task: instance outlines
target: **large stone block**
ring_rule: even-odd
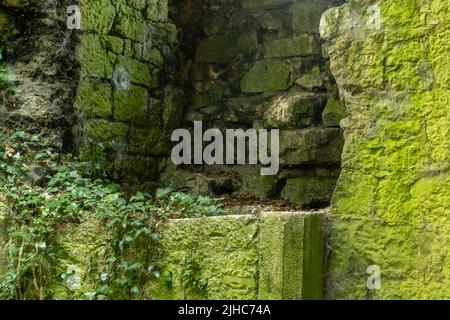
[[[199,265],[200,278],[208,282],[205,298],[212,299],[257,299],[257,271],[258,251],[257,247],[258,223],[257,218],[250,216],[224,216],[226,217],[204,218],[172,221],[166,226],[162,236],[162,244],[161,265],[164,271],[172,273],[172,282],[171,287],[163,283],[153,283],[151,297],[159,299],[185,299],[194,298],[198,295],[192,289],[183,285],[181,278],[189,260]]]
[[[77,48],[77,56],[80,62],[82,75],[102,78],[111,78],[113,71],[113,67],[117,57],[115,54],[104,49],[100,40],[100,37],[96,35],[87,34],[81,36],[80,42]]]
[[[124,142],[129,128],[128,126],[124,124],[111,122],[106,120],[93,119],[85,121],[85,133],[86,137],[95,141],[105,143],[116,141],[117,142]]]
[[[327,177],[305,176],[303,177],[288,179],[282,193],[282,198],[286,199],[293,203],[306,206],[330,203],[337,181],[337,177]]]
[[[94,31],[100,34],[108,34],[111,29],[116,15],[116,11],[115,6],[111,4],[111,1],[107,0],[81,0],[80,3],[82,21],[82,30],[90,31]]]
[[[123,38],[130,39],[135,41],[144,42],[150,39],[149,30],[148,26],[143,17],[140,11],[126,6],[124,4],[120,4],[119,6],[117,22],[115,24],[113,28],[114,31]]]
[[[306,56],[313,54],[316,51],[317,45],[313,37],[306,35],[302,35],[291,38],[270,40],[264,43],[265,51],[266,58],[281,58],[285,57]]]
[[[108,84],[97,82],[84,80],[79,83],[75,104],[75,105],[85,116],[90,117],[106,117],[112,115],[112,89],[110,84]]]
[[[284,95],[274,97],[270,103],[269,103],[264,115],[264,123],[273,128],[287,129],[291,128],[293,129],[307,127],[311,125],[315,116],[321,111],[325,102],[325,97],[319,94],[303,93],[295,93],[291,94],[282,94]]]
[[[245,93],[256,93],[260,92],[285,90],[292,85],[291,72],[288,65],[278,60],[265,60],[254,63],[256,64],[241,78],[241,90]]]
[[[138,124],[144,126],[148,124],[148,93],[147,89],[139,86],[132,85],[126,90],[116,90],[114,93],[114,119],[119,121]]]
[[[324,224],[325,210],[314,213],[282,213],[278,212],[261,214],[259,242],[259,291],[258,298],[264,300],[318,300],[323,298],[324,268]]]
[[[139,84],[148,87],[155,87],[157,83],[157,78],[152,75],[148,64],[139,62],[139,61],[122,56],[119,56],[117,61],[116,70],[121,70],[126,73],[129,77],[130,81],[135,84]]]
[[[449,173],[450,154],[449,137],[450,120],[448,116],[450,102],[448,54],[442,54],[450,48],[449,21],[443,17],[449,15],[449,4],[438,0],[427,1],[427,5],[401,0],[394,0],[387,2],[377,2],[377,7],[369,7],[369,2],[355,1],[327,11],[321,20],[321,33],[326,41],[325,49],[329,53],[331,69],[341,90],[349,115],[341,122],[345,128],[346,144],[343,155],[343,167],[332,202],[333,208],[331,238],[332,251],[330,267],[330,298],[345,299],[444,299],[450,298],[449,221],[450,204]],[[381,286],[379,290],[369,290],[366,285],[368,266],[377,265],[381,272]],[[378,28],[375,22],[377,16],[381,19]],[[350,29],[348,24],[356,22],[354,26]]]
[[[286,165],[305,164],[309,163],[322,164],[339,164],[341,160],[342,151],[344,143],[344,139],[341,130],[337,128],[309,128],[311,129],[297,130],[284,130],[280,131],[280,163]]]

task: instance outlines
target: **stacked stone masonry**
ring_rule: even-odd
[[[176,170],[172,165],[164,172],[162,180],[175,188],[182,188],[198,193],[210,195],[237,192],[264,199],[281,197],[295,203],[307,206],[321,205],[329,203],[339,172],[343,139],[339,123],[346,113],[340,99],[326,60],[322,55],[319,28],[320,17],[326,9],[336,5],[339,1],[305,1],[287,0],[271,1],[225,0],[185,0],[174,2],[173,20],[182,31],[181,52],[181,79],[189,98],[189,104],[184,123],[185,128],[193,128],[193,121],[203,121],[203,128],[233,128],[246,129],[251,128],[280,129],[280,152],[281,170],[277,176],[262,177],[257,168],[250,166],[225,167],[221,166],[184,168]]]
[[[79,148],[82,159],[97,161],[117,178],[122,179],[136,178],[156,182],[160,168],[160,160],[169,154],[170,129],[176,128],[181,119],[185,102],[184,91],[177,87],[178,30],[168,19],[169,10],[167,0],[123,1],[97,0],[80,0],[82,27],[79,37],[80,41],[76,52],[81,68],[80,82],[78,86],[75,104],[80,118],[79,126],[73,129],[79,138]]]

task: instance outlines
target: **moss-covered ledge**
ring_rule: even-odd
[[[292,300],[319,299],[323,298],[323,260],[324,242],[323,223],[327,210],[313,212],[282,212],[262,213],[258,215],[237,215],[174,220],[167,222],[162,228],[161,237],[160,258],[158,262],[159,279],[153,278],[141,284],[142,294],[139,298],[161,300],[206,299],[213,300],[224,299],[228,300],[235,299],[288,299]],[[61,256],[58,256],[58,272],[66,272],[70,269],[79,272],[79,287],[70,290],[63,278],[55,276],[53,286],[53,299],[69,299],[73,297],[81,297],[92,290],[92,280],[86,272],[94,263],[101,263],[102,252],[108,248],[108,237],[101,232],[102,228],[97,222],[93,221],[79,225],[67,226],[58,237]]]

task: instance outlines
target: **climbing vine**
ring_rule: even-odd
[[[167,219],[209,215],[218,215],[224,212],[219,200],[173,192],[169,189],[160,189],[154,194],[138,192],[130,196],[125,195],[121,190],[121,186],[108,180],[105,174],[100,177],[91,176],[90,165],[78,162],[69,156],[59,155],[53,148],[46,146],[41,137],[28,134],[24,132],[10,132],[5,129],[0,138],[0,213],[8,216],[9,255],[7,275],[0,284],[0,297],[4,299],[46,299],[52,294],[46,283],[56,277],[62,282],[74,275],[65,273],[54,275],[58,250],[56,236],[59,230],[70,224],[79,224],[90,219],[99,219],[106,228],[109,240],[102,261],[101,269],[93,265],[87,272],[95,281],[96,286],[94,290],[84,294],[84,298],[97,299],[138,299],[143,293],[141,285],[151,278],[162,278],[166,282],[167,274],[161,275],[157,262],[160,237],[160,227]],[[200,288],[202,283],[193,282],[194,286]],[[196,281],[195,268],[190,268]],[[185,276],[186,282],[192,282]]]

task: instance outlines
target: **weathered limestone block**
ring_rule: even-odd
[[[259,291],[258,298],[264,300],[318,300],[323,298],[324,256],[324,233],[323,228],[326,211],[321,211],[314,213],[282,213],[278,212],[261,214],[259,242]]]
[[[262,176],[260,173],[260,168],[256,166],[239,166],[236,170],[239,174],[242,184],[240,191],[245,194],[249,195],[254,196],[260,199],[270,199],[275,195],[277,186],[278,178],[275,176]]]
[[[325,12],[321,22],[321,33],[326,42],[326,50],[349,115],[343,121],[346,139],[343,157],[343,170],[333,199],[332,232],[332,255],[330,265],[330,297],[345,299],[421,299],[450,298],[450,259],[449,255],[450,213],[449,165],[450,161],[450,94],[449,61],[450,43],[448,14],[450,9],[446,1],[435,0],[424,2],[393,0],[389,1],[355,1]],[[367,277],[366,270],[370,265],[377,265],[381,271],[381,290],[369,290],[366,286]],[[368,8],[375,3],[379,7],[380,26],[367,20],[376,10]],[[350,20],[358,22],[349,28]]]
[[[283,62],[276,60],[264,60],[255,63],[255,65],[242,77],[241,84],[241,90],[245,93],[256,93],[260,92],[284,90],[289,88],[292,84],[291,73],[289,66]]]
[[[88,299],[87,294],[96,290],[97,286],[95,275],[100,273],[102,269],[103,260],[110,245],[108,233],[102,221],[91,216],[87,221],[80,224],[70,224],[61,229],[56,236],[56,244],[57,250],[55,262],[52,265],[52,274],[55,275],[46,286],[50,299],[57,300]],[[63,274],[70,275],[66,278],[61,277]]]
[[[121,3],[119,6],[117,22],[112,29],[123,38],[130,39],[135,41],[144,42],[152,38],[149,33],[149,26],[145,21],[140,11],[129,7]]]
[[[298,129],[310,126],[313,122],[313,118],[322,109],[325,102],[325,97],[317,94],[305,93],[293,93],[291,94],[284,94],[273,98],[266,110],[264,116],[264,121],[269,127],[284,129]]]
[[[151,283],[154,287],[150,290],[150,297],[158,299],[185,299],[194,298],[196,294],[183,286],[181,279],[187,260],[190,259],[199,265],[201,278],[208,281],[207,292],[207,299],[257,299],[257,270],[258,252],[257,247],[258,223],[257,218],[250,216],[225,216],[227,217],[203,218],[183,220],[176,220],[168,224],[163,232],[162,241],[161,265],[164,272],[172,272],[172,287],[168,286],[164,283]]]
[[[129,79],[132,83],[137,84],[144,86],[151,87],[157,87],[158,84],[157,73],[151,73],[150,70],[149,65],[123,56],[119,56],[117,62],[116,69],[126,73],[129,77]]]
[[[77,56],[80,62],[82,74],[86,76],[92,76],[100,78],[111,78],[113,71],[115,62],[117,57],[114,53],[106,51],[103,47],[99,36],[95,35],[88,34],[81,36],[80,43],[77,48]]]
[[[100,83],[102,82],[90,81],[85,80],[80,82],[78,86],[76,99],[75,106],[88,117],[107,117],[112,115],[112,89],[110,84]]]
[[[266,58],[280,58],[300,56],[307,56],[312,54],[316,51],[317,45],[313,37],[307,35],[303,35],[285,39],[277,39],[264,42],[265,54]]]
[[[259,44],[258,43],[256,31],[237,32],[233,31],[223,35],[219,35],[201,42],[197,48],[196,55],[196,62],[228,62],[240,55],[248,56],[254,54],[258,49]]]
[[[284,165],[305,164],[310,163],[321,164],[340,164],[342,149],[344,141],[341,130],[337,128],[310,128],[302,130],[280,130],[280,163]]]
[[[114,119],[119,121],[138,124],[143,125],[147,125],[148,99],[148,93],[147,89],[139,86],[132,85],[128,89],[122,90],[116,90],[114,93],[114,100],[115,104],[114,115]]]
[[[98,119],[88,119],[85,123],[86,137],[94,140],[95,141],[107,143],[108,142],[118,141],[125,142],[126,136],[129,129],[129,126],[125,124],[112,122],[106,120]]]
[[[171,222],[165,226],[162,238],[161,264],[166,273],[171,272],[172,280],[170,287],[164,282],[149,282],[147,291],[150,297],[158,299],[188,299],[197,298],[220,299],[320,299],[323,294],[323,256],[324,244],[322,227],[325,211],[313,214],[301,213],[264,213],[259,217],[247,215],[177,220]],[[186,260],[194,261],[198,264],[201,278],[208,281],[206,293],[202,296],[185,287],[181,282],[181,277],[186,267]]]
[[[329,202],[331,199],[337,182],[337,178],[329,177],[312,177],[305,176],[301,177],[288,179],[282,193],[282,198],[286,199],[293,203],[306,206],[315,205]]]
[[[293,4],[291,8],[292,18],[292,29],[296,31],[312,33],[318,33],[320,20],[322,15],[328,8],[332,6],[331,1],[316,1],[302,2],[297,2]]]
[[[83,30],[90,31],[94,31],[100,34],[108,34],[111,30],[114,20],[116,16],[116,11],[115,7],[110,0],[81,0],[80,3],[82,22],[81,26]]]
[[[168,20],[169,12],[168,1],[166,0],[149,0],[148,7],[147,5],[145,16],[148,20],[158,22],[165,22]],[[132,1],[134,0],[129,0]]]
[[[302,75],[295,81],[300,86],[309,90],[322,87],[324,84],[323,79],[322,81],[321,71],[319,66],[314,66],[310,72]]]

